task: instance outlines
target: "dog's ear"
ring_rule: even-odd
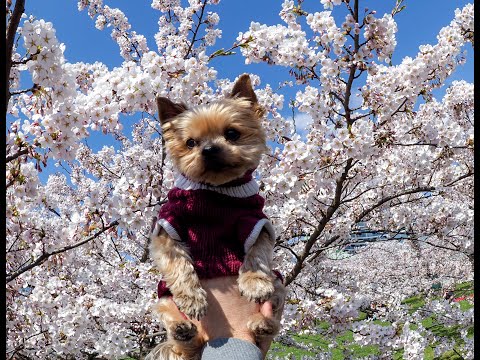
[[[230,96],[233,98],[237,97],[241,97],[246,98],[250,101],[252,105],[252,109],[258,118],[262,118],[265,114],[265,110],[258,102],[257,97],[252,87],[250,76],[247,74],[242,74],[239,78],[234,85]]]
[[[156,99],[159,117],[160,121],[162,125],[166,123],[171,119],[187,110],[187,107],[183,104],[178,104],[174,103],[170,100],[164,97],[159,97],[159,95]]]
[[[231,97],[242,97],[246,98],[252,102],[252,104],[256,104],[258,102],[257,99],[256,95],[252,87],[250,76],[248,74],[244,74],[239,77],[239,78],[235,83],[231,93]]]

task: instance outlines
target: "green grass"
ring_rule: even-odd
[[[378,320],[374,320],[373,323],[381,326],[390,326],[391,324],[390,322],[386,321]]]
[[[377,345],[373,345],[361,346],[357,344],[352,344],[348,346],[348,348],[354,356],[354,358],[357,357],[363,357],[371,355],[379,355],[380,353],[379,349]]]
[[[363,320],[367,318],[367,313],[365,312],[360,311],[359,314],[359,316],[355,319],[353,320],[355,321],[359,321]]]
[[[463,342],[463,340],[461,337],[459,330],[460,326],[458,325],[451,326],[447,327],[441,324],[435,324],[429,329],[432,333],[441,337],[444,337],[454,339],[457,343],[459,342]]]
[[[472,295],[474,292],[474,282],[472,281],[467,281],[469,282],[465,282],[457,284],[456,285],[454,289],[454,292],[456,296],[463,296]]]
[[[404,349],[403,348],[399,350],[398,350],[393,353],[393,360],[403,360]]]
[[[328,351],[329,341],[325,340],[320,334],[313,335],[291,335],[293,340],[302,346],[308,347],[308,349],[286,345],[276,342],[273,343],[270,349],[269,354],[270,357],[280,357],[280,358],[294,355],[296,359],[300,359],[304,356],[314,356],[319,353]],[[337,344],[332,350],[333,355],[332,360],[343,360],[347,357],[353,359],[370,355],[377,355],[380,353],[377,345],[363,346],[353,343],[353,333],[350,331],[346,331],[345,333],[337,337],[336,340]]]
[[[474,326],[472,326],[468,328],[467,331],[467,337],[469,338],[473,338],[474,336]]]
[[[418,295],[406,299],[401,302],[401,304],[407,305],[409,308],[409,314],[412,314],[425,305],[425,299],[422,295]]]
[[[270,355],[273,357],[277,356],[281,358],[283,358],[289,356],[294,356],[298,359],[301,359],[302,356],[314,356],[316,352],[309,351],[302,349],[284,345],[276,342],[274,343],[273,343],[268,353]]]
[[[470,303],[470,302],[466,300],[461,300],[463,301],[459,301],[460,308],[462,311],[466,311],[474,307],[474,305]]]
[[[424,360],[434,360],[434,350],[431,346],[427,346],[424,353]]]
[[[446,352],[439,357],[438,356],[438,360],[464,360],[464,358],[456,353],[454,350],[450,350]]]
[[[330,328],[330,323],[326,321],[317,321],[316,324],[317,328],[321,330],[328,330],[326,329]]]
[[[298,360],[302,359],[302,356],[310,356],[314,357],[317,353],[328,351],[328,345],[332,343],[336,345],[331,349],[332,355],[332,360],[354,359],[371,355],[380,355],[380,351],[377,345],[361,346],[355,343],[353,337],[353,331],[347,330],[333,338],[324,337],[323,333],[330,328],[330,324],[325,321],[317,321],[316,326],[321,334],[309,335],[305,335],[291,334],[292,339],[301,345],[301,348],[292,346],[288,346],[274,342],[268,354],[268,358],[272,358],[276,356],[280,358],[286,358],[293,355]],[[441,323],[441,318],[436,315],[425,314],[425,316],[421,321],[422,326],[430,331],[437,336],[455,341],[456,346],[461,346],[464,342],[460,334],[461,325],[446,326]],[[424,360],[460,360],[463,358],[453,350],[448,351],[436,358],[434,352],[437,343],[431,343],[426,347],[424,355]],[[422,308],[428,301],[424,295],[417,295],[406,299],[401,303],[407,306],[408,312],[411,314]],[[473,282],[466,282],[455,285],[454,291],[454,297],[468,296],[474,293]],[[468,300],[459,301],[461,311],[465,311],[475,306]],[[394,351],[391,358],[394,360],[403,360],[404,349]],[[384,326],[390,326],[389,321],[375,320],[372,323]],[[356,321],[362,320],[367,318],[368,314],[361,311]],[[467,329],[469,338],[474,336],[474,326]],[[418,325],[413,323],[409,325],[411,329],[418,329]],[[401,331],[402,323],[400,327],[399,331]]]
[[[337,336],[336,340],[339,345],[350,342],[354,341],[353,333],[351,330],[347,330],[344,334]]]
[[[436,317],[437,316],[433,315],[426,318],[421,321],[423,327],[427,328],[427,329],[433,326],[436,321]]]
[[[317,348],[325,350],[329,348],[328,347],[329,342],[324,339],[321,335],[293,335],[292,338],[297,342],[301,344],[306,345],[313,348]]]

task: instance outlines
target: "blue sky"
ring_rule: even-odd
[[[90,19],[86,11],[78,12],[76,0],[26,1],[26,13],[52,22],[58,39],[66,45],[65,55],[67,62],[103,62],[111,69],[121,65],[123,60],[119,54],[118,45],[110,38],[110,28],[100,31],[94,27],[94,21]],[[402,58],[406,56],[415,57],[421,44],[435,44],[437,34],[441,28],[448,25],[453,18],[455,10],[474,0],[405,0],[406,9],[395,17],[398,26],[397,45],[392,61],[394,65],[400,63]],[[244,0],[240,1],[222,0],[218,6],[213,6],[209,9],[218,13],[220,17],[219,27],[223,30],[223,34],[211,52],[221,48],[230,48],[240,32],[247,31],[252,21],[273,25],[283,23],[278,14],[281,9],[282,0]],[[263,86],[268,83],[275,89],[281,81],[290,80],[287,68],[262,64],[245,65],[243,58],[239,52],[233,56],[215,58],[210,64],[218,71],[218,77],[232,79],[244,72],[254,73],[260,75]],[[103,0],[106,5],[120,8],[128,18],[133,30],[146,36],[149,49],[156,50],[154,35],[158,30],[158,19],[160,12],[151,8],[151,0]],[[381,17],[385,13],[389,13],[395,4],[396,0],[360,0],[360,9],[367,8],[377,11],[376,17]],[[473,48],[467,45],[467,63],[459,68],[448,81],[464,79],[473,83]],[[302,6],[308,11],[324,11],[319,0],[305,0]],[[103,136],[100,144],[94,136],[87,141],[95,150],[105,145],[112,145],[113,142]],[[299,90],[295,87],[285,92],[285,103]],[[133,122],[124,116],[124,125],[127,130]],[[48,166],[42,177],[57,169]],[[285,116],[290,116],[290,111],[286,105],[284,109]],[[342,11],[342,16],[337,19],[337,25],[341,24],[344,16]],[[445,88],[435,93],[441,96]]]
[[[44,0],[42,1],[27,1],[27,11],[36,16],[52,22],[57,31],[57,38],[66,44],[65,56],[68,62],[90,62],[101,61],[111,68],[121,65],[123,59],[120,57],[117,44],[111,39],[109,29],[98,31],[86,11],[78,12],[76,0]],[[455,9],[474,1],[458,0],[405,0],[406,9],[396,16],[398,29],[397,36],[397,47],[393,59],[393,64],[398,64],[404,56],[416,56],[419,45],[436,43],[436,36],[442,27],[448,25],[453,18]],[[245,32],[252,21],[273,25],[282,22],[278,15],[281,8],[282,0],[244,0],[240,1],[222,0],[218,6],[211,6],[212,11],[219,13],[220,19],[219,27],[223,30],[223,35],[215,47],[228,49],[234,42],[240,31]],[[157,21],[160,13],[150,7],[151,0],[103,0],[106,5],[120,8],[126,15],[132,25],[132,29],[146,36],[148,46],[155,51],[154,35],[158,29]],[[279,82],[288,79],[287,69],[260,64],[245,65],[242,57],[239,53],[234,56],[217,58],[212,61],[212,66],[216,68],[220,77],[234,78],[243,71],[260,74],[263,82],[274,86]],[[362,0],[359,8],[375,9],[379,18],[384,13],[390,12],[396,0]],[[461,68],[454,77],[473,81],[473,49],[469,46],[469,57],[471,61]],[[323,7],[319,0],[313,1],[306,0],[302,5],[308,10],[322,11]]]

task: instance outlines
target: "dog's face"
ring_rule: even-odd
[[[234,86],[231,96],[219,102],[188,109],[182,104],[176,104],[165,98],[158,97],[157,102],[159,114],[167,149],[175,165],[179,171],[191,180],[216,186],[224,184],[241,177],[249,170],[254,169],[258,166],[262,154],[266,151],[265,134],[261,124],[262,110],[259,106],[248,75],[242,75]]]

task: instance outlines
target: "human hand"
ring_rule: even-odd
[[[215,339],[232,337],[251,342],[259,347],[264,358],[270,346],[274,336],[263,336],[256,340],[254,335],[248,328],[247,324],[251,317],[259,313],[266,317],[275,319],[279,322],[283,311],[283,307],[285,292],[280,280],[276,279],[277,294],[272,299],[260,304],[248,301],[245,297],[241,296],[238,288],[236,276],[218,278],[201,280],[201,284],[207,293],[207,300],[208,306],[207,315],[198,321],[193,321],[197,327],[203,334],[206,341]]]
[[[279,308],[274,309],[273,306],[272,301],[267,301],[260,305],[260,312],[264,317],[269,318],[274,318],[280,323],[283,311],[284,305],[284,296],[281,300],[280,304],[278,304]],[[270,347],[273,340],[273,336],[270,337],[264,337],[259,341],[255,344],[261,349],[264,359]],[[285,296],[284,292],[282,295]]]

